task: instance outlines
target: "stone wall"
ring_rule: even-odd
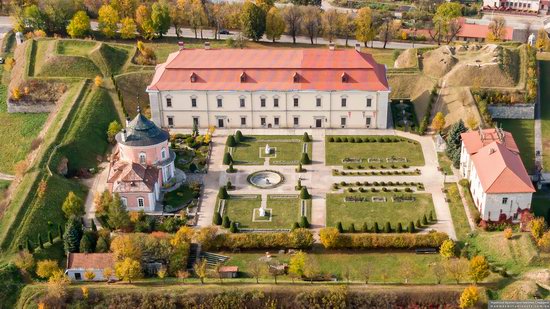
[[[501,105],[493,104],[488,105],[488,110],[491,115],[493,119],[534,119],[535,115],[535,104],[503,104]]]
[[[48,113],[52,111],[55,107],[55,103],[49,102],[28,102],[7,100],[7,107],[8,113]]]

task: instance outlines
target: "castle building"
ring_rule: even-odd
[[[168,185],[174,177],[175,169],[174,165],[175,153],[168,148],[169,134],[160,128],[142,114],[138,107],[138,114],[132,121],[128,122],[126,128],[116,135],[117,145],[112,155],[107,183],[110,191],[119,194],[123,203],[128,210],[154,212],[158,201],[161,197],[161,189],[164,185]]]
[[[499,128],[488,129],[468,132],[461,134],[462,142],[460,164],[460,173],[462,177],[469,180],[471,193],[476,207],[479,211],[482,220],[495,222],[509,220],[517,222],[523,212],[529,211],[531,207],[532,195],[535,191],[534,187],[521,159],[519,149],[511,133],[504,131]]]
[[[152,121],[160,127],[175,128],[192,128],[195,122],[201,129],[211,126],[230,129],[247,128],[387,128],[389,120],[389,90],[385,66],[377,63],[371,55],[360,51],[359,46],[354,49],[335,49],[333,45],[327,49],[210,49],[208,43],[204,49],[182,49],[170,55],[165,63],[158,65],[152,81],[147,90],[151,107]]]

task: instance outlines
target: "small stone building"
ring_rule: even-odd
[[[221,266],[218,272],[222,278],[237,278],[238,276],[239,269],[238,266]]]
[[[89,271],[94,273],[94,277],[91,281],[97,281],[118,280],[114,273],[114,267],[115,261],[113,253],[69,253],[67,260],[67,265],[65,273],[70,279],[72,281],[82,281],[87,280],[85,277],[85,273]],[[113,274],[110,278],[104,278],[104,271],[107,267],[112,270]]]

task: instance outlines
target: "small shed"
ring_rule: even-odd
[[[221,266],[218,272],[222,278],[237,278],[238,276],[239,269],[238,266]]]
[[[113,253],[69,253],[67,260],[67,267],[65,274],[73,281],[81,281],[86,280],[85,275],[86,272],[90,272],[94,273],[94,277],[91,281],[97,281],[118,280],[114,275],[114,270],[115,259]],[[112,273],[111,277],[107,278],[104,277],[104,270],[108,268],[111,269]]]

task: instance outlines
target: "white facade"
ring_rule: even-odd
[[[484,6],[495,7],[500,7],[509,8],[513,10],[538,12],[541,8],[540,0],[484,0],[483,3]]]
[[[389,91],[282,91],[208,91],[204,90],[182,91],[164,91],[148,90],[153,122],[161,127],[180,128],[193,128],[193,121],[197,122],[199,128],[206,128],[210,126],[233,129],[244,128],[387,128],[389,116]]]
[[[72,269],[68,269],[64,272],[69,278],[72,281],[88,281],[85,277],[85,273],[89,271],[94,273],[95,277],[90,281],[107,281],[108,279],[104,277],[103,273],[103,269],[88,269],[78,268],[74,268]],[[110,280],[118,280],[116,276],[112,275],[109,279]]]

